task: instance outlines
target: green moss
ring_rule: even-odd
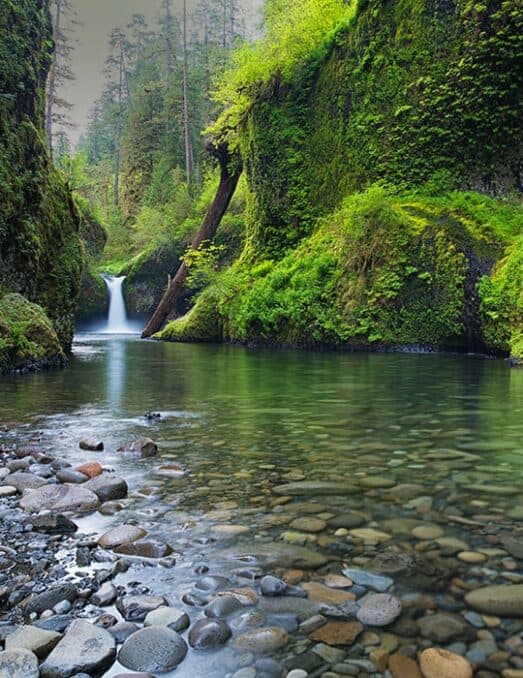
[[[107,317],[109,305],[108,290],[105,282],[99,273],[87,267],[83,273],[81,281],[81,287],[77,305],[76,318],[78,322],[89,322]]]
[[[499,350],[509,353],[515,361],[523,362],[523,234],[507,249],[503,259],[499,261],[490,277],[485,277],[481,280],[480,287],[482,319],[486,336],[490,345]]]
[[[18,292],[29,300],[42,305],[51,320],[64,349],[69,350],[72,340],[74,311],[82,267],[82,256],[78,233],[78,217],[69,191],[61,174],[53,169],[46,148],[43,131],[43,119],[45,84],[52,46],[48,1],[0,0],[0,93],[7,96],[0,97],[0,183],[2,190],[0,217],[0,290]]]
[[[216,290],[209,288],[203,293],[190,311],[184,316],[167,324],[164,329],[152,337],[159,340],[172,341],[199,342],[204,341],[212,342],[221,341],[223,336],[220,316],[217,309],[218,297]]]
[[[29,302],[20,294],[12,293],[0,297],[0,373],[4,373],[12,370],[64,364],[65,356],[52,323],[41,306]]]
[[[480,299],[477,290],[478,282],[488,276],[504,248],[521,226],[522,207],[502,203],[478,194],[455,192],[439,198],[414,194],[396,196],[379,187],[373,187],[363,193],[352,195],[345,200],[341,209],[322,219],[313,233],[279,261],[267,260],[253,267],[246,258],[224,274],[216,285],[201,296],[193,311],[184,318],[168,326],[161,338],[171,339],[200,338],[217,339],[221,334],[226,340],[307,346],[322,345],[375,348],[411,345],[431,347],[486,350],[493,342],[486,343],[479,320]],[[207,336],[205,322],[210,322],[211,330]]]

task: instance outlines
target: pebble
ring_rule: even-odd
[[[253,652],[262,654],[274,652],[286,646],[290,638],[287,632],[278,627],[261,627],[244,633],[236,637],[234,641],[234,646],[240,650],[248,650]]]
[[[313,640],[331,645],[351,645],[358,637],[363,630],[362,624],[354,621],[329,621],[326,624],[312,632],[309,637]]]
[[[98,540],[98,544],[104,548],[108,549],[112,549],[121,545],[128,544],[143,538],[147,535],[147,531],[142,528],[131,525],[121,525],[110,530],[102,535]]]
[[[366,541],[371,541],[379,543],[390,540],[393,536],[389,534],[372,528],[358,528],[349,530],[350,535],[358,539]]]
[[[401,613],[402,609],[402,605],[399,599],[392,595],[387,593],[379,593],[375,594],[370,594],[361,601],[362,604],[357,613],[357,618],[362,624],[370,626],[387,626],[397,619]]]
[[[468,606],[480,612],[490,615],[498,615],[502,617],[512,617],[521,618],[523,613],[523,584],[508,584],[506,585],[497,585],[480,588],[469,592],[465,595],[465,601]]]
[[[426,524],[414,528],[411,533],[413,537],[422,540],[434,540],[443,537],[444,532],[441,528],[435,525]]]
[[[191,628],[188,637],[189,644],[195,649],[200,650],[207,650],[214,649],[225,644],[232,635],[230,627],[224,621],[216,619],[201,619],[194,624]]]
[[[295,530],[304,532],[317,533],[322,531],[326,529],[327,525],[325,521],[318,518],[306,517],[302,517],[294,520],[290,523],[290,527]]]
[[[420,666],[424,678],[472,678],[473,674],[472,667],[469,661],[465,658],[459,655],[440,648],[430,648],[423,651],[420,657]]]
[[[486,555],[478,552],[470,551],[462,551],[457,554],[458,559],[464,562],[470,563],[472,564],[485,562],[487,559]]]
[[[354,582],[354,584],[370,588],[379,592],[385,592],[392,587],[394,583],[392,579],[388,577],[375,574],[362,570],[351,568],[347,568],[343,570],[343,574]]]

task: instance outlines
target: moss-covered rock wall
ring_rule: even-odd
[[[12,292],[19,293],[29,301],[40,305],[51,321],[63,350],[67,352],[72,343],[74,309],[79,287],[82,264],[81,250],[78,235],[78,217],[65,181],[53,167],[46,149],[43,128],[45,84],[53,46],[48,0],[0,0],[0,297]]]
[[[168,325],[161,337],[176,340],[222,340],[307,346],[324,345],[377,349],[409,345],[499,352],[523,357],[522,179],[523,175],[521,97],[523,90],[523,15],[520,4],[505,0],[362,0],[349,23],[335,32],[326,46],[297,65],[291,75],[277,72],[260,87],[253,81],[249,90],[251,101],[236,131],[244,161],[249,187],[247,238],[243,255],[212,289],[206,290],[188,316]]]

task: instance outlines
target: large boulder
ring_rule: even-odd
[[[58,644],[41,667],[41,678],[68,678],[78,673],[86,673],[95,676],[110,667],[116,656],[115,639],[104,629],[82,620],[75,620],[69,627],[65,636]]]
[[[97,509],[100,504],[100,500],[96,494],[86,487],[87,483],[81,486],[75,485],[46,485],[32,491],[25,495],[20,501],[20,506],[24,511],[36,513],[45,510],[80,513],[89,512]]]
[[[183,660],[187,653],[187,646],[185,642],[175,631],[163,626],[151,626],[140,630],[130,636],[125,642],[118,655],[119,662],[127,668],[137,671],[159,673],[164,673],[174,670]]]

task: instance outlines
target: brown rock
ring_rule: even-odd
[[[339,605],[344,603],[344,602],[357,600],[355,594],[343,590],[335,589],[317,582],[307,582],[302,585],[302,587],[308,594],[309,599],[314,602],[327,603],[334,605]]]
[[[158,451],[158,446],[151,438],[141,438],[125,444],[117,449],[121,452],[133,454],[137,454],[143,458],[155,456]]]
[[[473,672],[470,662],[465,658],[459,655],[443,649],[437,648],[430,648],[422,652],[420,659],[420,666],[424,678],[472,678]]]
[[[398,653],[390,657],[388,666],[394,678],[423,678],[417,663],[412,659],[402,654]]]
[[[353,643],[363,630],[363,626],[359,622],[329,621],[325,625],[311,633],[310,638],[315,641],[325,643],[329,645],[349,645]]]
[[[82,473],[90,478],[92,478],[101,475],[103,471],[101,464],[97,462],[88,462],[84,464],[75,468],[75,471]]]
[[[121,525],[110,530],[101,536],[98,541],[98,544],[104,548],[111,549],[140,540],[147,535],[146,530],[132,525]]]

